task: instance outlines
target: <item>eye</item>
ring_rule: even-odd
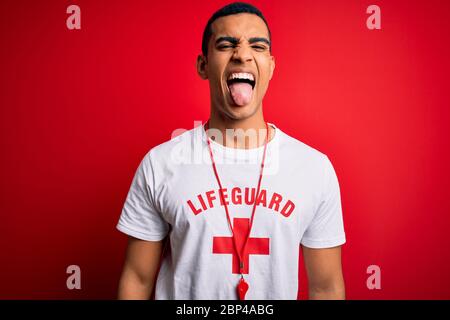
[[[259,45],[255,45],[253,46],[252,47],[252,48],[258,51],[262,51],[266,50],[266,47],[264,46]]]
[[[232,48],[235,46],[231,45],[221,45],[217,47],[219,48],[217,49],[225,49]]]

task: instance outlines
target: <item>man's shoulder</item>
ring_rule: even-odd
[[[152,162],[156,162],[165,164],[176,163],[189,163],[189,161],[196,157],[195,153],[201,154],[202,142],[202,126],[198,126],[192,129],[187,130],[149,149],[144,158],[148,161],[152,158]],[[302,163],[307,162],[316,165],[325,165],[330,161],[328,157],[325,153],[297,138],[292,136],[278,128],[277,127],[279,153],[281,151],[281,156],[291,158],[297,162]]]
[[[185,130],[182,132],[171,137],[170,139],[150,148],[144,157],[144,159],[150,160],[151,159],[156,162],[167,163],[186,156],[190,155],[190,152],[195,145],[196,138],[199,138],[199,134],[201,134],[201,126],[189,130]]]
[[[304,142],[299,139],[288,134],[280,130],[280,134],[282,139],[282,143],[281,147],[282,147],[284,153],[289,154],[289,156],[294,157],[297,159],[308,160],[310,161],[323,163],[323,161],[328,161],[328,158],[326,154],[318,149]]]

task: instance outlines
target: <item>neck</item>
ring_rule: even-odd
[[[254,115],[245,119],[232,119],[215,112],[211,111],[209,122],[209,129],[213,129],[219,130],[223,139],[215,139],[215,141],[227,147],[245,149],[256,148],[264,145],[266,138],[266,122],[264,119],[262,112],[258,112]],[[275,128],[268,125],[269,133],[267,142],[273,138]],[[214,136],[214,131],[210,130],[209,137]]]

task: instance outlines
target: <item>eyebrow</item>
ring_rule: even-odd
[[[215,42],[216,45],[220,43],[220,42],[224,42],[224,41],[232,43],[233,45],[237,45],[239,43],[239,39],[238,39],[234,37],[226,36],[221,36],[223,37],[219,37]],[[267,38],[261,37],[253,37],[249,39],[249,43],[252,44],[258,42],[263,42],[270,46],[271,45],[269,40]]]

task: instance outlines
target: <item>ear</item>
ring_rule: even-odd
[[[269,80],[271,80],[274,72],[275,66],[275,57],[273,56],[271,56],[270,67],[270,73]]]
[[[197,60],[197,71],[200,77],[204,80],[208,79],[207,71],[206,69],[207,61],[206,57],[202,55],[198,55]]]

